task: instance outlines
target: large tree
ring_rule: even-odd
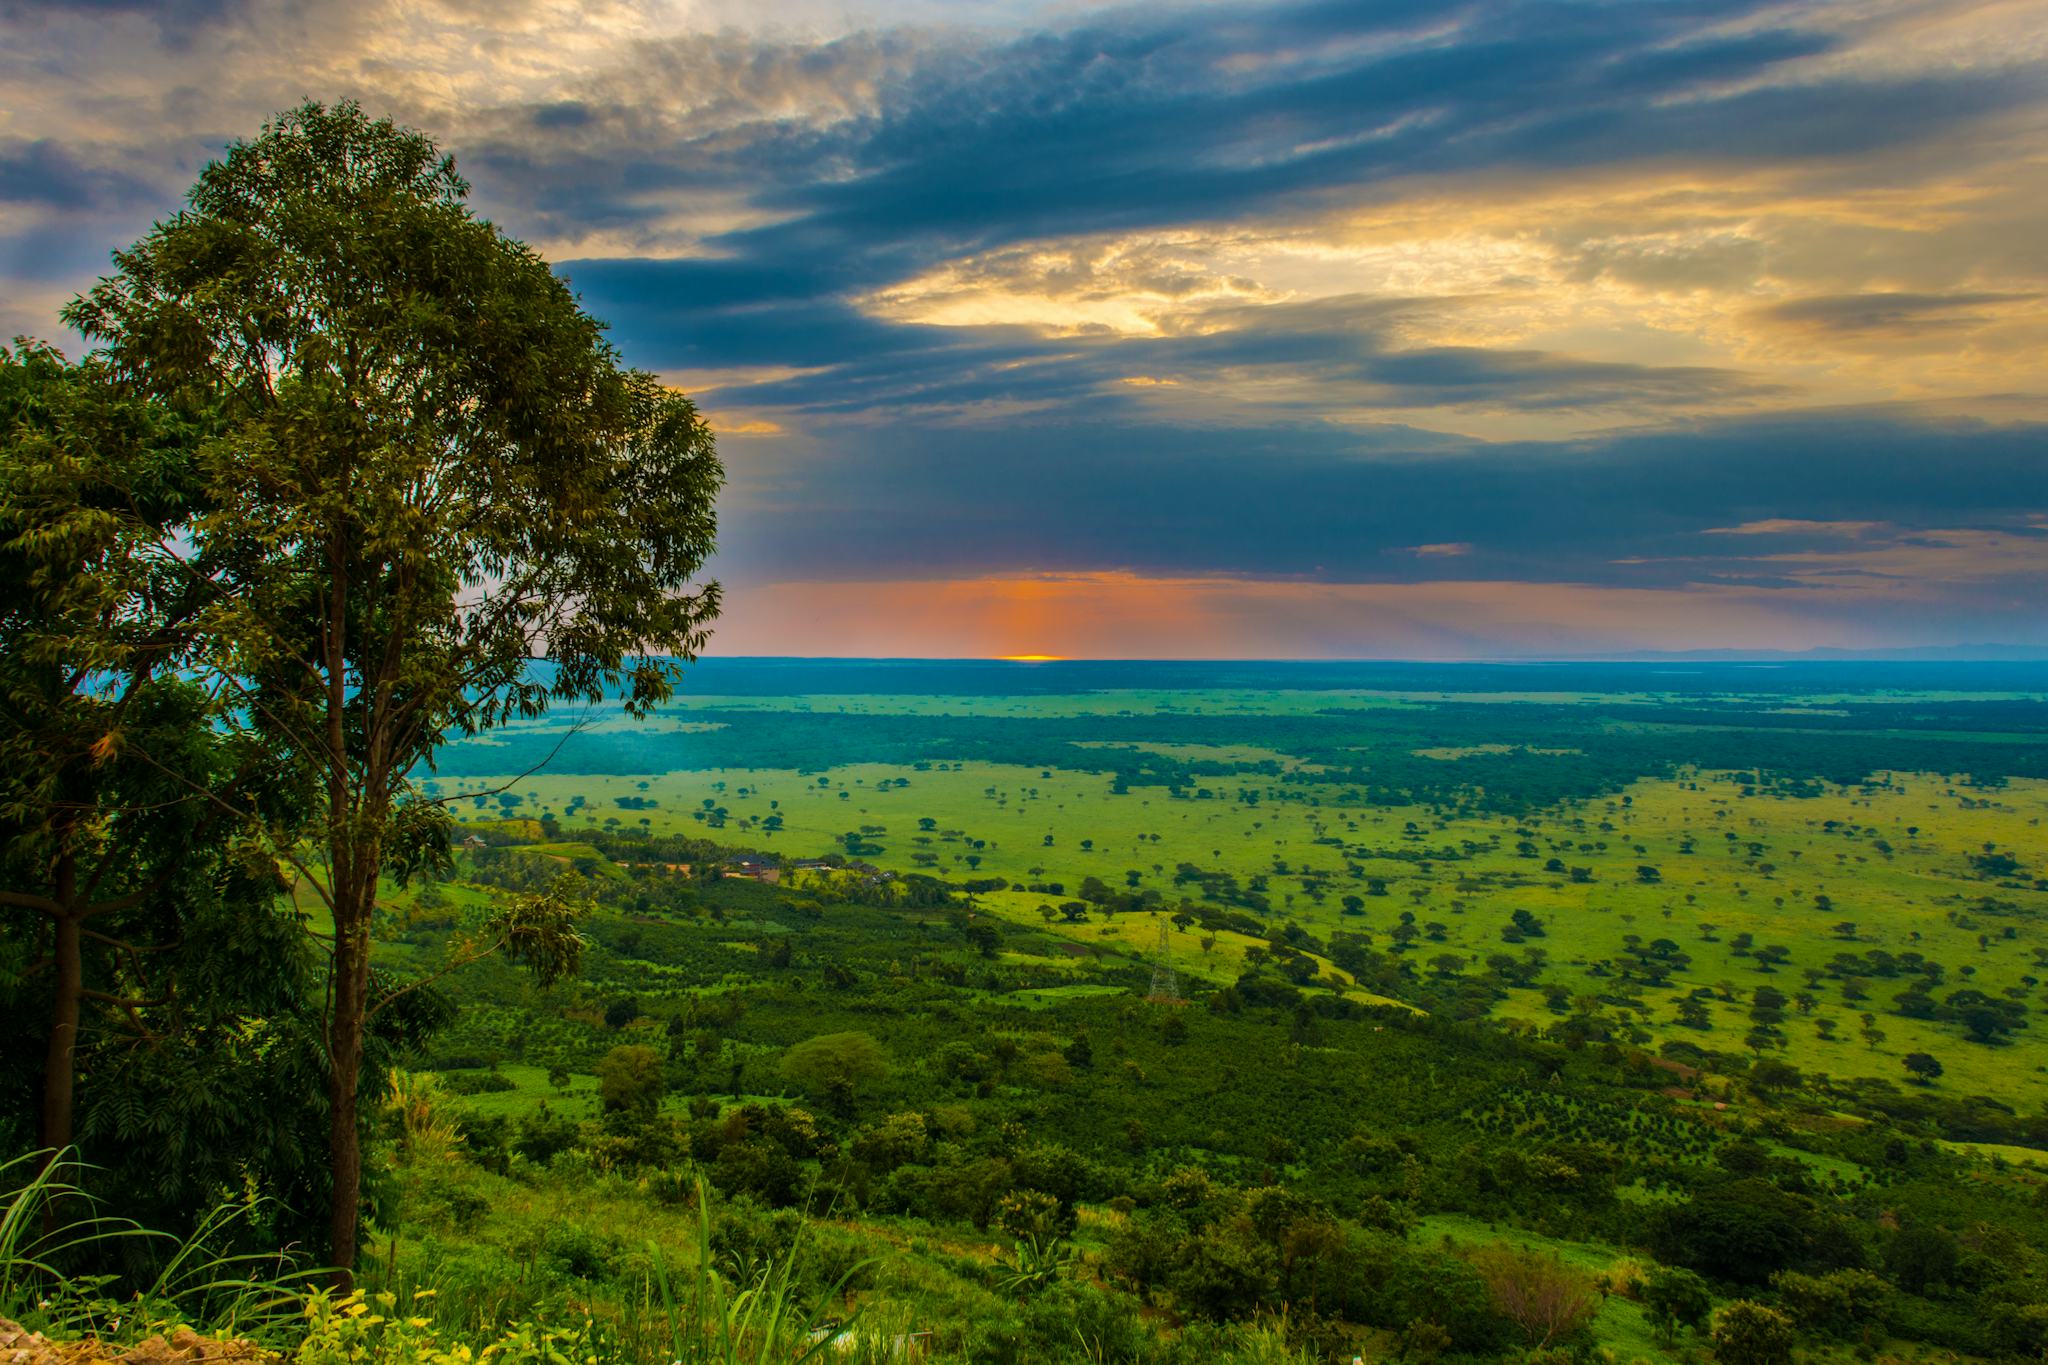
[[[169,667],[178,628],[197,600],[167,580],[158,550],[193,496],[188,436],[158,410],[120,389],[100,365],[73,366],[48,346],[22,341],[0,351],[0,898],[18,945],[33,945],[19,968],[28,996],[45,1005],[36,1142],[53,1153],[73,1142],[78,1039],[87,1004],[107,1005],[132,1019],[152,992],[143,963],[162,938],[176,936],[176,878],[205,860],[191,855],[214,812],[189,788],[192,780],[223,784],[198,700]]]
[[[361,1088],[364,1030],[379,1006],[371,988],[369,931],[380,879],[446,846],[447,815],[414,784],[444,739],[541,713],[553,700],[618,701],[638,715],[667,698],[718,609],[717,585],[697,582],[714,537],[713,498],[723,479],[709,431],[684,397],[621,363],[596,323],[537,255],[467,209],[467,185],[427,137],[343,106],[307,103],[204,169],[183,210],[115,260],[118,269],[65,312],[121,375],[167,405],[204,405],[221,423],[197,453],[209,507],[191,523],[188,568],[212,589],[191,663],[224,687],[239,721],[291,750],[320,794],[306,842],[278,844],[333,926],[328,1013],[331,1256],[345,1274],[355,1255],[361,1174]],[[547,919],[512,926],[506,946],[553,970],[560,939]]]
[[[75,1144],[86,1163],[74,1176],[110,1205],[160,1226],[183,1226],[253,1185],[282,1196],[244,1231],[283,1242],[304,1238],[294,1214],[326,1189],[317,1112],[290,1103],[325,1074],[317,1044],[317,984],[302,927],[280,902],[278,867],[251,834],[295,809],[297,792],[256,735],[219,727],[210,693],[176,666],[206,587],[183,572],[175,546],[202,499],[193,458],[198,429],[124,389],[99,363],[68,364],[53,348],[25,341],[0,350],[0,980],[0,1035],[17,1044],[0,1050],[0,1147],[58,1155]]]

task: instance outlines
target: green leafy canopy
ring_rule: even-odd
[[[687,399],[620,358],[539,255],[468,210],[466,183],[427,137],[344,104],[305,103],[204,169],[185,207],[116,259],[117,270],[66,309],[65,320],[100,347],[105,367],[136,393],[203,427],[192,461],[202,493],[164,560],[198,604],[181,633],[180,664],[215,690],[225,721],[274,743],[315,798],[307,821],[273,834],[276,851],[323,902],[334,925],[326,1026],[333,1180],[330,1251],[344,1271],[353,1261],[361,1166],[358,1084],[368,1021],[401,994],[373,999],[368,936],[380,878],[445,864],[447,823],[413,784],[444,739],[542,713],[552,700],[620,698],[637,715],[668,698],[720,607],[717,584],[697,581],[715,540],[714,497],[724,479],[710,432]],[[521,906],[488,937],[548,979],[574,968],[580,947],[561,900]]]
[[[303,105],[204,170],[184,210],[116,259],[119,271],[72,304],[65,317],[146,393],[189,409],[218,411],[218,432],[199,452],[213,500],[191,525],[192,569],[217,589],[200,635],[213,667],[252,686],[247,700],[266,725],[316,731],[331,680],[320,666],[328,635],[340,635],[366,759],[408,766],[444,736],[542,710],[550,697],[598,699],[619,686],[637,711],[668,697],[680,662],[695,656],[719,604],[716,584],[693,584],[714,540],[712,499],[723,478],[710,433],[687,400],[646,373],[628,369],[544,260],[467,209],[465,183],[427,137],[366,116],[357,106]],[[551,675],[528,668],[536,654],[552,662]]]

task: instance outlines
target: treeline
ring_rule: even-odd
[[[954,697],[1066,695],[1123,691],[1241,690],[1254,692],[1351,690],[1453,697],[1466,694],[1582,694],[1633,697],[1656,695],[1704,707],[1744,707],[1761,698],[1802,700],[1817,696],[1853,699],[1859,696],[1892,697],[1902,693],[1960,694],[1927,706],[1974,706],[1971,694],[2038,693],[2048,689],[2048,664],[2041,661],[1816,661],[1788,659],[1760,669],[1753,662],[1503,663],[1380,661],[1131,661],[1076,659],[1019,664],[1001,660],[892,660],[716,657],[701,662],[702,694],[714,696],[795,697],[816,695]]]
[[[561,773],[645,774],[651,771],[769,768],[808,772],[857,763],[979,762],[1102,773],[1120,790],[1160,787],[1180,796],[1231,799],[1238,786],[1282,784],[1320,801],[1432,805],[1463,813],[1520,813],[1611,795],[1635,781],[1691,771],[1741,770],[1816,796],[1827,786],[1856,786],[1891,772],[1965,773],[1981,781],[2048,776],[2048,747],[2023,741],[2048,723],[2048,703],[2017,702],[1861,707],[1850,717],[1783,716],[1747,703],[1712,712],[1641,705],[1444,702],[1403,708],[1257,716],[1182,714],[998,717],[703,708],[690,713],[716,729],[665,734],[652,754],[646,737],[608,732],[569,735],[555,726],[516,726],[495,735],[489,745],[451,745],[436,760],[448,778],[500,775],[546,761]],[[1136,747],[1143,744],[1246,746],[1283,752],[1310,766],[1285,769],[1275,760],[1236,762],[1176,758]],[[1948,731],[1993,726],[2016,734],[2011,743],[1950,736]],[[1517,736],[1516,748],[1492,751],[1503,733]],[[1462,757],[1432,757],[1416,751],[1461,750]]]

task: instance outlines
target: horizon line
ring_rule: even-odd
[[[1063,664],[1179,664],[1358,665],[1385,664],[1461,666],[1691,663],[1696,664],[1852,663],[2048,663],[2048,646],[2004,646],[2000,645],[1856,650],[1829,648],[1804,651],[1748,651],[1722,650],[1438,657],[1399,655],[1317,656],[1031,656],[844,654],[808,655],[700,654],[692,663],[853,663],[1005,665],[1028,669]]]

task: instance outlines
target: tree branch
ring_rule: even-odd
[[[509,941],[510,933],[502,933],[497,939],[486,946],[446,964],[438,970],[394,990],[372,1004],[366,1011],[364,1016],[366,1025],[386,1007],[403,997],[499,951]]]

